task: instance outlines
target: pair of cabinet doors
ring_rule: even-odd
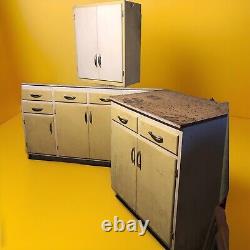
[[[112,187],[131,208],[144,220],[149,219],[150,221],[150,226],[169,247],[171,245],[172,235],[172,229],[173,213],[176,173],[176,168],[177,160],[168,154],[164,149],[145,139],[136,133],[114,121],[112,121],[112,134],[111,138],[112,150],[111,163],[112,161]]]
[[[83,79],[92,79],[119,82],[123,82],[123,30],[122,3],[118,3],[116,4],[108,4],[95,6],[81,7],[76,8],[74,13],[75,19],[76,43],[77,47],[78,73],[79,77]]]
[[[55,103],[55,115],[33,114],[24,113],[24,118],[26,137],[28,152],[50,155],[55,155],[69,157],[85,158],[105,160],[110,160],[110,105],[90,105],[74,103]]]

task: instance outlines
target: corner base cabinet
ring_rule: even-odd
[[[35,159],[55,160],[75,162],[94,165],[110,165],[111,154],[110,153],[110,143],[111,125],[110,120],[111,112],[110,97],[114,95],[120,95],[146,91],[142,89],[103,88],[79,87],[71,87],[51,85],[22,84],[22,110],[27,152],[30,158]]]
[[[111,171],[112,187],[121,200],[141,219],[150,221],[149,226],[168,249],[177,250],[201,250],[204,243],[215,208],[219,203],[223,164],[224,160],[228,117],[228,105],[224,103],[217,103],[213,101],[192,97],[169,91],[155,91],[150,93],[142,93],[112,97],[111,114],[112,123],[111,136]]]

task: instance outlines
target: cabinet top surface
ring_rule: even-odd
[[[222,116],[227,115],[229,111],[228,107],[228,103],[219,103],[212,100],[191,96],[176,92],[168,90],[157,90],[155,91],[147,92],[145,93],[131,94],[124,96],[119,95],[111,98],[113,102],[119,103],[140,112],[145,113],[150,116],[150,115],[155,116],[174,126],[181,128],[195,123]]]

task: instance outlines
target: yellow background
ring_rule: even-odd
[[[243,242],[248,239],[244,235],[250,232],[250,223],[248,218],[250,179],[249,162],[246,147],[249,152],[250,84],[250,2],[246,0],[215,0],[193,1],[181,0],[177,1],[167,0],[142,0],[142,42],[141,83],[134,86],[139,87],[157,87],[168,88],[203,97],[214,98],[219,101],[229,101],[232,127],[235,132],[230,138],[230,142],[235,142],[230,149],[231,180],[232,186],[228,211],[231,230],[231,243],[234,249],[246,249]],[[71,84],[83,85],[88,83],[77,79],[73,18],[73,7],[78,4],[91,3],[95,1],[57,0],[8,0],[0,2],[0,123],[4,122],[19,112],[20,106],[20,82],[27,82]]]

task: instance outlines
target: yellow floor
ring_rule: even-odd
[[[65,250],[104,249],[153,250],[162,249],[161,245],[148,233],[142,237],[135,233],[104,233],[99,226],[104,219],[113,219],[114,214],[127,221],[134,218],[120,202],[119,203],[110,187],[110,168],[104,168],[65,163],[38,161],[28,160],[24,150],[24,143],[20,117],[19,115],[0,126],[0,164],[1,226],[2,250],[9,250],[55,250],[60,249]],[[230,146],[231,188],[227,212],[230,225],[230,250],[249,249],[248,238],[250,230],[250,218],[249,214],[250,204],[250,162],[248,157],[250,146],[250,120],[239,119],[233,118],[230,124]]]

